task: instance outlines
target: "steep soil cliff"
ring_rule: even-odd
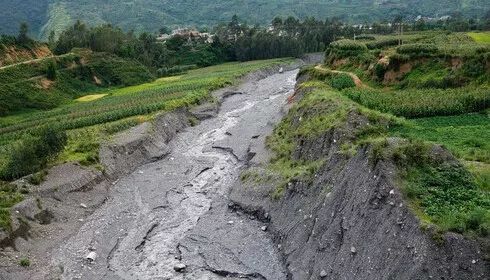
[[[488,259],[488,239],[473,240],[454,233],[440,233],[430,226],[423,226],[401,191],[400,170],[391,158],[375,159],[376,149],[374,144],[357,145],[347,153],[345,148],[371,128],[390,125],[384,118],[376,118],[362,110],[347,106],[345,115],[337,116],[339,123],[315,136],[295,138],[291,154],[292,161],[299,163],[318,161],[322,164],[309,176],[297,176],[289,179],[283,187],[284,182],[275,180],[267,159],[251,160],[249,169],[242,173],[242,180],[233,187],[230,196],[236,209],[251,213],[271,223],[268,228],[275,237],[276,241],[284,256],[290,279],[486,279],[490,273]],[[283,122],[288,122],[290,130],[302,130],[301,124],[319,110],[336,110],[331,107],[321,108],[318,104],[305,110],[301,107],[291,110]],[[449,153],[439,146],[432,146],[428,152],[431,158],[455,165],[459,164]],[[388,138],[385,149],[395,148],[407,142],[401,139]],[[316,89],[299,87],[295,96],[299,99]],[[299,81],[308,83],[308,76],[299,76]],[[284,189],[277,196],[278,188]]]

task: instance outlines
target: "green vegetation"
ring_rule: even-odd
[[[418,167],[410,170],[407,178],[407,182],[404,191],[409,199],[418,207],[422,208],[424,213],[429,217],[429,221],[435,223],[444,231],[453,231],[461,233],[472,232],[482,236],[488,236],[490,229],[490,193],[486,190],[480,189],[476,183],[474,176],[466,169],[459,165],[445,163],[441,164],[423,165],[418,162]]]
[[[3,155],[3,164],[0,169],[0,180],[10,180],[24,176],[41,169],[47,164],[47,162],[57,155],[65,146],[67,139],[66,133],[58,127],[44,126],[36,133],[23,135],[22,139],[10,145]]]
[[[381,160],[391,160],[399,166],[403,191],[409,200],[412,208],[424,223],[436,225],[441,232],[451,231],[473,235],[487,236],[490,229],[490,148],[488,144],[490,126],[489,108],[490,100],[490,89],[488,68],[490,49],[474,42],[470,34],[431,31],[409,34],[398,37],[378,35],[360,40],[356,44],[365,44],[370,52],[380,54],[361,61],[359,57],[368,58],[366,49],[358,46],[359,53],[346,55],[341,64],[335,49],[340,49],[345,40],[330,45],[327,55],[326,66],[346,71],[356,70],[356,74],[366,80],[369,86],[343,89],[341,93],[353,101],[374,110],[411,119],[391,127],[381,138],[368,138],[365,142],[371,143],[370,162],[375,163]],[[457,157],[458,161],[431,154],[430,143],[442,144]],[[407,139],[395,145],[389,144],[384,136],[395,136]],[[347,145],[346,150],[353,151]]]
[[[433,89],[408,89],[391,91],[382,89],[360,89],[356,88],[343,91],[344,94],[353,100],[367,107],[375,109],[380,111],[410,118],[443,115],[450,115],[461,114],[469,112],[477,112],[486,109],[490,103],[489,88],[483,88]]]
[[[93,164],[98,162],[97,150],[99,142],[117,132],[152,118],[158,112],[172,111],[177,108],[195,105],[207,99],[210,91],[231,84],[239,77],[251,71],[281,63],[288,63],[288,59],[257,61],[246,63],[232,63],[201,69],[193,70],[182,76],[159,79],[154,82],[130,87],[105,91],[104,97],[87,102],[80,102],[74,101],[70,103],[49,111],[27,112],[0,119],[0,176],[4,179],[13,179],[37,171],[51,161],[58,151],[63,150],[57,160],[77,160],[84,164]],[[54,137],[54,131],[67,132],[67,140],[63,137]],[[38,139],[50,136],[55,138],[45,139],[41,141]],[[50,150],[46,147],[44,143],[49,143]],[[66,149],[62,149],[66,140]]]
[[[0,70],[0,78],[3,82],[0,86],[0,116],[10,114],[27,109],[50,109],[69,102],[74,98],[81,96],[91,91],[110,86],[125,86],[137,84],[152,80],[154,76],[142,65],[137,62],[101,53],[93,53],[84,50],[52,58],[48,58],[32,63],[12,66]]]
[[[468,33],[468,35],[473,38],[476,42],[481,43],[490,44],[490,32],[472,32]]]
[[[4,182],[0,181],[0,229],[6,230],[10,230],[11,228],[10,208],[20,201],[22,201],[23,197],[20,190],[14,185]]]
[[[27,258],[21,258],[19,262],[19,265],[23,267],[29,267],[30,265],[31,264],[29,259]]]
[[[137,32],[148,31],[156,31],[165,26],[188,25],[211,26],[225,21],[236,13],[251,25],[258,24],[266,24],[277,15],[303,17],[313,16],[317,18],[338,17],[349,22],[359,23],[370,22],[374,20],[391,20],[397,15],[401,14],[408,18],[414,18],[419,15],[432,16],[450,15],[456,12],[473,19],[482,18],[489,9],[488,1],[482,0],[474,0],[470,2],[466,0],[424,1],[412,0],[397,0],[380,2],[375,0],[329,1],[318,1],[300,2],[288,0],[276,0],[264,2],[256,2],[232,0],[224,1],[201,0],[197,2],[189,0],[166,2],[145,0],[137,1],[126,1],[122,4],[115,0],[106,0],[102,6],[97,0],[76,1],[70,0],[23,0],[3,3],[4,10],[9,11],[0,18],[0,24],[6,33],[15,34],[18,23],[26,20],[32,27],[35,34],[42,33],[46,40],[51,31],[59,31],[79,18],[91,24],[112,23],[122,27],[126,30],[133,29]],[[428,28],[432,25],[421,21],[420,29]],[[459,20],[453,28],[460,28]],[[469,27],[467,20],[462,27]]]
[[[409,126],[403,127],[398,127],[392,131],[397,135],[405,138],[414,139],[420,139],[437,143],[443,144],[450,149],[453,154],[462,159],[469,161],[475,161],[490,164],[490,145],[487,140],[490,139],[490,118],[488,113],[473,113],[454,116],[441,116],[415,119],[411,121]]]
[[[335,80],[338,76],[342,77],[343,74],[322,71],[312,68],[302,69],[300,75],[308,73],[313,79],[302,84],[300,90],[307,92],[300,102],[292,107],[287,115],[274,130],[273,134],[267,138],[267,146],[273,151],[275,156],[271,160],[268,170],[279,178],[275,192],[272,194],[273,198],[280,198],[290,183],[296,181],[309,182],[316,171],[323,163],[323,155],[317,154],[310,156],[300,157],[294,153],[301,143],[313,142],[327,133],[337,130],[344,136],[342,149],[347,153],[356,147],[364,144],[370,139],[374,139],[388,133],[387,127],[399,125],[400,120],[388,115],[364,108],[344,96],[340,92],[329,86],[329,79]],[[364,122],[369,124],[357,131],[350,131],[347,127],[349,122]],[[308,89],[312,89],[311,93]]]

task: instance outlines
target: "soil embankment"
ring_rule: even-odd
[[[229,195],[236,208],[269,222],[268,229],[272,232],[284,258],[290,279],[364,279],[487,279],[490,270],[484,246],[476,240],[470,240],[458,234],[434,232],[430,227],[424,229],[400,191],[396,167],[389,159],[373,162],[371,146],[360,147],[353,156],[341,152],[342,146],[374,121],[355,111],[347,115],[345,122],[316,137],[297,140],[292,157],[297,160],[320,160],[324,162],[310,179],[303,181],[299,179],[290,181],[280,198],[272,198],[278,185],[273,181],[252,179],[237,181]],[[266,174],[268,159],[250,162],[253,174]],[[444,161],[456,161],[449,153],[436,145],[430,155]],[[302,116],[310,113],[293,109],[287,118],[294,124],[306,121]],[[390,139],[388,145],[399,146],[401,139]],[[300,98],[305,94],[300,87],[295,97]],[[309,78],[305,75],[298,80],[304,81]]]
[[[203,276],[212,279],[230,278],[267,279],[283,279],[287,276],[276,247],[264,229],[264,224],[252,216],[229,210],[228,188],[237,180],[240,171],[252,155],[249,147],[262,142],[281,118],[287,97],[293,92],[298,65],[285,69],[284,74],[278,74],[278,68],[248,74],[239,86],[220,90],[214,93],[220,103],[194,108],[192,112],[180,111],[160,117],[152,124],[143,124],[119,135],[100,149],[101,162],[106,168],[105,174],[73,164],[64,165],[50,170],[47,180],[39,186],[40,209],[51,214],[50,223],[44,224],[37,220],[29,221],[30,235],[13,239],[2,257],[6,266],[0,269],[7,279],[152,279],[160,277],[168,279],[198,279]],[[18,267],[19,255],[29,257],[31,268]],[[191,128],[189,118],[195,116],[203,121]],[[20,211],[19,218],[24,219]]]

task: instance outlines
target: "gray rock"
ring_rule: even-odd
[[[326,271],[325,270],[321,270],[320,275],[321,278],[324,278],[328,275]]]
[[[92,251],[84,258],[89,262],[94,262],[97,257],[97,256],[96,252]]]
[[[177,272],[183,272],[186,268],[187,266],[186,265],[182,263],[179,263],[174,266],[174,270]]]

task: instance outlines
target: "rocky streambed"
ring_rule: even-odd
[[[51,172],[46,183],[40,186],[47,193],[43,208],[49,208],[54,214],[53,222],[41,230],[43,237],[17,238],[17,248],[30,254],[34,265],[28,270],[4,266],[0,279],[245,279],[286,279],[287,274],[276,244],[272,240],[266,225],[252,216],[233,210],[227,197],[230,188],[248,161],[255,157],[257,147],[262,147],[266,136],[281,119],[288,97],[293,93],[297,70],[291,70],[280,73],[276,69],[250,75],[238,86],[216,92],[221,100],[220,107],[207,105],[195,109],[193,115],[187,112],[175,112],[158,119],[154,124],[143,124],[119,135],[110,143],[101,149],[101,158],[106,167],[106,175],[88,172],[81,180],[80,187],[60,194],[58,178],[69,178],[85,168],[75,165],[57,167],[59,175]],[[189,120],[194,116],[204,119],[194,127],[188,126]],[[58,218],[67,211],[73,214],[62,221]],[[12,258],[18,252],[8,251],[3,258]]]

